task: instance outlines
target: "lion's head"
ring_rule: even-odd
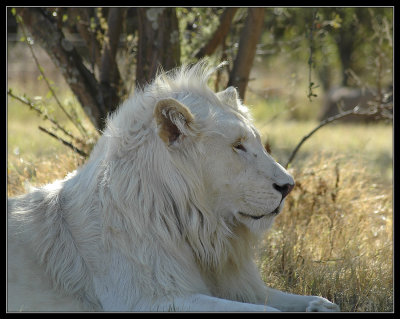
[[[180,73],[177,82],[182,81],[182,77],[186,79],[186,86],[179,90],[173,89],[174,94],[157,102],[154,113],[158,135],[179,169],[184,167],[189,171],[196,172],[204,186],[203,191],[210,210],[231,223],[239,222],[245,224],[252,230],[264,229],[271,225],[274,218],[282,209],[285,196],[290,192],[294,185],[294,180],[283,167],[276,162],[264,149],[259,134],[253,124],[247,108],[240,101],[235,88],[230,87],[223,91],[215,94],[209,89],[204,86],[204,77],[199,83],[196,90],[190,90],[190,85],[194,86],[196,82],[192,74],[199,75],[191,70],[192,77]],[[189,149],[196,149],[192,156],[187,154]]]

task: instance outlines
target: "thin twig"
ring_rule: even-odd
[[[44,128],[40,126],[38,128],[42,131],[48,134],[54,138],[55,138],[61,142],[65,145],[73,150],[73,151],[86,158],[88,155],[83,151],[77,148],[77,147],[51,132]]]
[[[80,123],[76,122],[69,113],[68,113],[59,100],[56,94],[44,73],[43,68],[41,67],[39,62],[33,50],[32,45],[27,39],[28,39],[23,23],[21,23],[20,26],[27,43],[30,50],[32,56],[39,71],[41,75],[45,81],[49,89],[56,101],[56,102],[61,109],[67,117],[81,133],[84,137],[87,137],[87,133]]]

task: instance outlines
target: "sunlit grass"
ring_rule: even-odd
[[[301,147],[291,165],[296,166],[301,166],[306,165],[309,158],[316,154],[324,154],[328,156],[341,155],[345,157],[355,168],[366,165],[370,170],[378,176],[387,181],[391,181],[393,170],[392,166],[393,156],[393,129],[391,125],[379,124],[373,124],[365,125],[333,123],[320,129],[305,142]],[[305,135],[319,124],[315,121],[271,121],[264,125],[265,121],[258,121],[256,125],[263,137],[264,141],[268,141],[272,148],[272,154],[276,160],[282,164],[286,164],[292,151]]]

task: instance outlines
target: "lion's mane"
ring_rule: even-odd
[[[259,281],[241,283],[239,276],[237,285],[245,288],[231,290],[240,295],[231,296],[224,288],[210,292],[203,279],[218,281],[235,272],[254,271],[248,263],[256,239],[245,226],[228,222],[209,209],[204,190],[204,179],[198,166],[205,151],[195,143],[187,143],[179,157],[172,156],[159,137],[154,119],[154,105],[163,98],[173,98],[187,105],[191,105],[204,101],[225,107],[206,84],[213,69],[203,62],[191,67],[186,66],[169,73],[161,72],[153,82],[138,91],[107,119],[107,126],[95,147],[87,163],[66,178],[10,201],[11,223],[17,223],[19,231],[30,237],[26,239],[55,286],[67,294],[75,295],[96,310],[100,307],[95,295],[96,279],[112,280],[118,284],[125,303],[135,308],[141,303],[149,302],[155,298],[201,293],[212,294],[235,300],[254,302]],[[190,133],[194,136],[208,135],[215,114],[206,109],[196,113],[196,123],[191,126]],[[246,109],[236,110],[246,116]]]

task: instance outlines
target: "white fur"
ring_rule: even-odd
[[[271,226],[275,216],[272,212],[283,207],[282,196],[272,185],[294,183],[292,177],[264,151],[258,134],[252,123],[246,107],[242,105],[233,87],[215,95],[207,86],[207,81],[213,70],[203,62],[190,67],[183,67],[167,74],[161,73],[156,80],[123,104],[108,120],[107,126],[86,164],[62,180],[35,190],[28,194],[8,200],[8,311],[15,311],[222,311],[337,311],[339,307],[320,297],[292,295],[268,288],[264,284],[252,259],[254,247],[260,235]],[[240,140],[246,150],[234,148]]]

